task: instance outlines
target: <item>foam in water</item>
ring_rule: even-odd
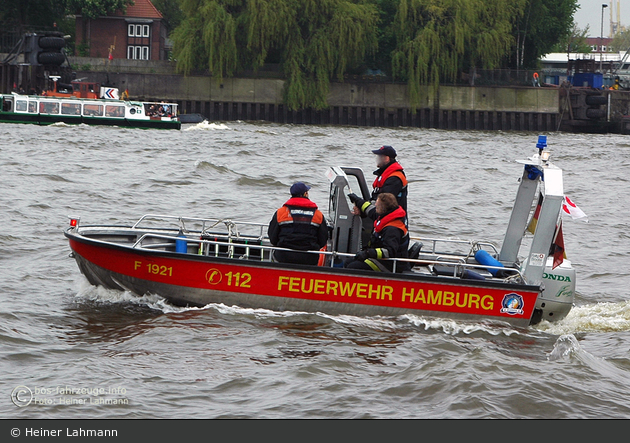
[[[558,322],[543,321],[533,328],[542,332],[563,337],[582,332],[617,332],[630,331],[630,301],[616,303],[603,303],[574,307],[566,318]],[[75,298],[112,303],[134,303],[144,305],[165,313],[177,313],[192,310],[213,309],[222,314],[231,315],[251,315],[258,318],[288,317],[313,313],[293,311],[275,311],[257,308],[244,308],[219,304],[209,304],[203,307],[179,307],[172,305],[161,296],[149,294],[140,297],[127,291],[111,290],[91,285],[86,279],[82,279]],[[494,335],[519,335],[519,331],[506,325],[482,322],[468,322],[449,319],[425,317],[409,314],[400,316],[397,320],[407,322],[417,327],[422,327],[426,330],[436,330],[451,335],[482,332]],[[369,318],[339,315],[333,316],[321,313],[314,314],[329,319],[337,323],[391,329],[396,329],[396,324],[393,320],[374,317]]]
[[[610,362],[605,358],[594,355],[583,348],[574,334],[566,334],[560,336],[555,343],[552,351],[547,354],[548,361],[570,361],[574,360],[579,362],[586,367],[603,377],[609,378],[613,380],[627,380],[627,371]]]
[[[219,303],[212,303],[202,307],[180,307],[172,305],[162,297],[154,294],[146,294],[141,297],[127,291],[113,290],[92,286],[84,277],[80,282],[76,298],[86,300],[110,303],[132,303],[149,307],[167,314],[172,313],[179,313],[194,310],[203,310],[212,309],[221,314],[228,315],[242,315],[265,319],[278,318],[288,318],[304,315],[315,315],[332,321],[338,324],[390,330],[395,330],[398,326],[397,321],[406,322],[418,327],[422,327],[426,330],[438,330],[450,335],[455,335],[459,333],[470,334],[477,332],[482,332],[494,335],[504,335],[509,336],[520,332],[504,324],[492,324],[481,322],[468,322],[446,319],[423,317],[409,314],[393,318],[369,317],[361,317],[346,315],[333,315],[296,311],[276,311],[259,308],[244,308],[236,306],[229,306]]]
[[[318,313],[319,316],[329,319],[339,324],[354,326],[360,326],[374,329],[377,328],[380,330],[394,330],[398,328],[398,326],[395,321],[387,318],[375,317],[360,317],[345,315],[339,315],[333,316],[321,313]]]
[[[552,361],[565,360],[570,358],[580,352],[581,348],[577,339],[573,334],[567,334],[559,337],[556,342],[552,351],[548,355],[548,360]]]
[[[161,296],[153,294],[147,294],[139,296],[128,291],[124,291],[104,288],[100,286],[92,286],[85,278],[78,283],[79,287],[75,299],[80,300],[95,301],[114,304],[119,303],[129,303],[146,306],[164,313],[177,313],[201,308],[181,308],[172,305]]]
[[[107,289],[101,286],[92,286],[86,279],[82,279],[79,283],[79,288],[75,297],[75,298],[79,300],[96,301],[110,303],[132,303],[150,306],[153,304],[157,304],[164,298],[154,295],[147,295],[140,297],[128,291],[124,291],[109,289]]]
[[[536,328],[541,331],[556,335],[563,335],[584,332],[617,332],[630,331],[630,301],[626,301],[615,303],[600,303],[574,307],[565,318],[558,322],[551,323],[546,321],[541,322]]]
[[[415,326],[422,327],[426,330],[438,330],[450,335],[455,335],[459,333],[470,334],[477,332],[482,332],[494,335],[504,335],[509,336],[515,334],[520,334],[517,330],[507,325],[495,323],[477,322],[470,322],[458,321],[450,319],[423,317],[409,314],[400,317],[400,319],[405,319]]]
[[[210,123],[206,120],[203,121],[193,126],[184,129],[184,131],[205,130],[227,130],[231,129],[226,125],[221,123],[218,124],[214,123]]]
[[[269,317],[283,317],[306,314],[305,312],[290,311],[280,312],[263,309],[242,308],[235,306],[229,306],[222,304],[216,304],[212,303],[202,307],[180,307],[170,304],[167,300],[160,296],[155,294],[147,294],[139,296],[128,291],[117,290],[113,289],[107,289],[100,286],[93,286],[85,278],[81,278],[78,284],[76,299],[81,300],[95,301],[115,304],[118,303],[131,303],[139,305],[143,305],[162,312],[166,314],[171,313],[179,313],[189,311],[213,309],[222,314],[235,315],[251,315],[262,318]]]

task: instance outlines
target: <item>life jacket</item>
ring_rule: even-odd
[[[306,223],[318,226],[323,222],[323,215],[315,203],[308,199],[303,197],[292,197],[278,210],[277,219],[279,224],[298,223]]]
[[[279,209],[276,214],[278,225],[281,227],[278,246],[292,249],[303,250],[317,250],[321,248],[317,243],[319,229],[325,221],[322,213],[315,203],[304,197],[292,197]]]
[[[402,166],[399,162],[393,162],[374,180],[373,185],[374,191],[377,192],[383,185],[389,177],[396,177],[400,179],[403,185],[403,189],[406,189],[408,182]]]
[[[408,258],[409,238],[408,230],[405,223],[406,217],[406,213],[402,207],[399,207],[388,214],[378,218],[374,223],[374,230],[367,247],[375,249],[377,255],[376,259],[370,258],[364,261],[371,268],[376,271],[382,271],[387,270],[392,271],[393,267],[393,262],[388,260],[378,260],[384,258],[390,258],[388,247],[394,246],[385,244],[383,234],[384,228],[393,227],[400,229],[403,234],[397,247],[394,256],[398,258]],[[403,272],[409,269],[408,263],[404,262],[398,262],[397,268],[397,272]]]
[[[395,196],[400,206],[407,212],[408,179],[407,179],[402,166],[397,162],[393,162],[382,171],[379,170],[375,171],[376,178],[373,183],[373,191],[370,198],[374,201],[382,189],[389,177],[397,177],[402,183],[402,188]]]
[[[403,236],[406,236],[408,234],[408,230],[404,222],[406,215],[405,211],[400,207],[399,207],[383,217],[379,217],[374,223],[374,233],[378,234],[384,227],[390,226],[397,227],[403,231]]]

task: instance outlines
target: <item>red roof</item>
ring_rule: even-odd
[[[133,0],[134,4],[132,5],[127,5],[126,10],[126,14],[121,11],[117,11],[114,15],[118,16],[122,16],[138,18],[144,18],[159,19],[163,18],[162,14],[159,12],[150,0]]]

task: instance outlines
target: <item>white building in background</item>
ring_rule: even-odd
[[[566,74],[569,60],[591,61],[596,65],[596,69],[599,70],[600,61],[607,67],[611,61],[619,74],[630,74],[630,56],[626,56],[627,52],[604,52],[602,53],[591,53],[587,54],[581,53],[551,53],[544,56],[541,60],[541,64],[543,72],[551,72],[562,71]],[[623,66],[620,65],[623,60]]]

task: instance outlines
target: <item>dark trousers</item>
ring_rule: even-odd
[[[352,269],[375,270],[366,263],[362,261],[352,259],[344,263],[344,267]],[[393,263],[390,261],[384,261],[376,260],[372,259],[371,261],[380,269],[380,272],[392,272],[393,268]],[[396,271],[399,273],[404,272],[410,270],[409,265],[405,262],[398,262]]]
[[[373,270],[370,266],[363,261],[355,260],[351,259],[350,261],[345,262],[344,267],[352,269],[354,269]]]
[[[319,256],[318,254],[295,251],[285,251],[275,250],[274,253],[274,258],[277,262],[286,263],[304,264],[311,265],[318,265]]]

